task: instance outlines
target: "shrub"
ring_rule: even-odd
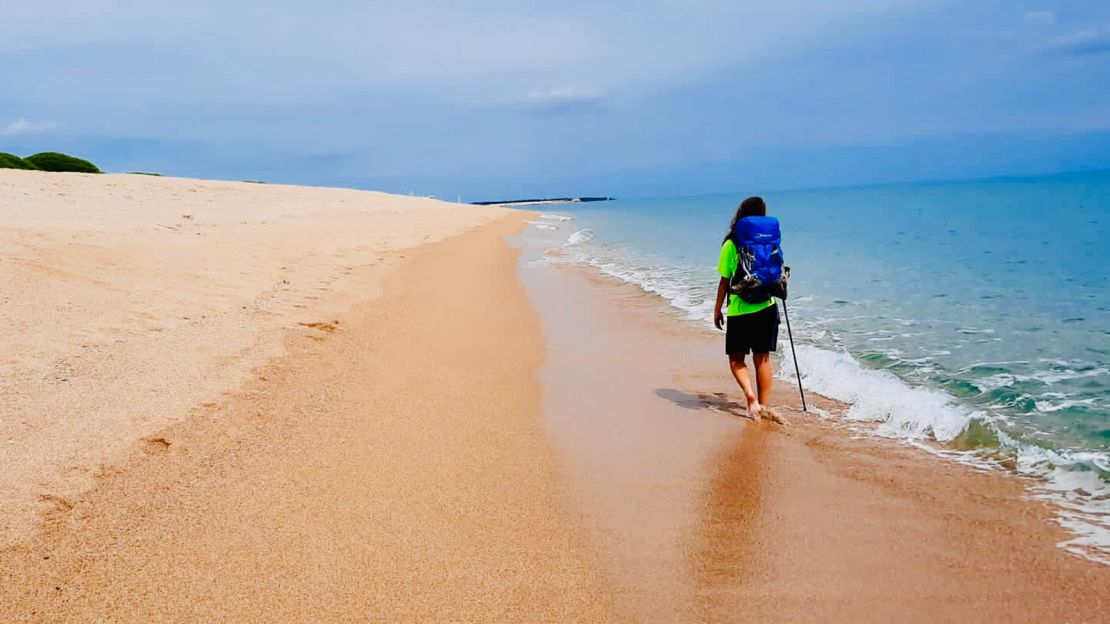
[[[99,169],[91,162],[61,153],[53,152],[44,152],[29,156],[25,160],[43,171],[60,172],[100,173]]]
[[[10,169],[33,170],[38,168],[35,165],[20,157],[13,154],[0,152],[0,169]]]

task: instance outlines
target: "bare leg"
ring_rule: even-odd
[[[773,376],[773,367],[770,360],[769,353],[757,353],[753,355],[753,360],[756,370],[756,374],[758,394],[758,399],[762,405],[768,405],[770,401]]]
[[[771,410],[766,407],[770,402],[773,378],[773,366],[770,358],[769,353],[757,353],[753,355],[753,360],[756,370],[758,397],[759,402],[763,407],[762,412],[771,419],[782,424],[786,424],[786,421],[779,416],[775,411]]]
[[[729,364],[733,375],[743,391],[748,407],[748,412],[750,417],[755,420],[759,420],[761,416],[762,408],[758,397],[752,388],[751,380],[749,370],[746,363],[744,355],[729,355]]]

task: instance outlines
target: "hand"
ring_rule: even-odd
[[[724,317],[722,312],[720,309],[716,309],[714,313],[714,324],[717,329],[720,330],[724,328]]]

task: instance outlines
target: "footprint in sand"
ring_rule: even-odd
[[[40,494],[39,499],[43,502],[54,504],[54,511],[61,512],[67,511],[73,508],[74,504],[70,501],[60,496],[52,494]]]
[[[166,452],[172,444],[163,437],[149,437],[143,439],[141,442],[143,452],[149,455],[158,454]]]
[[[320,331],[328,334],[335,333],[338,329],[339,320],[335,320],[330,322],[314,322],[308,323],[302,322],[298,323],[299,325]],[[308,339],[319,342],[325,340],[325,337],[321,335],[305,335]]]
[[[323,331],[327,333],[333,333],[338,330],[339,320],[334,320],[330,322],[299,322],[298,324],[302,326]]]

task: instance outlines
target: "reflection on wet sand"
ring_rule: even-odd
[[[762,496],[761,491],[765,483],[761,462],[765,449],[762,432],[753,425],[724,445],[713,461],[712,475],[701,498],[696,521],[687,550],[687,565],[694,584],[693,620],[708,622],[735,621],[743,608],[746,588],[765,568],[756,559],[761,551],[758,546]]]
[[[719,374],[722,364],[716,339],[659,316],[653,302],[634,288],[612,290],[577,271],[545,267],[521,270],[525,284],[543,319],[548,351],[541,375],[545,390],[545,422],[568,475],[571,494],[592,531],[594,543],[610,570],[610,580],[619,592],[619,603],[635,622],[690,621],[698,604],[694,575],[689,573],[692,535],[700,534],[703,510],[699,497],[713,472],[707,472],[722,448],[739,445],[744,410],[726,394],[730,379]],[[729,566],[729,562],[707,564],[707,569]]]

